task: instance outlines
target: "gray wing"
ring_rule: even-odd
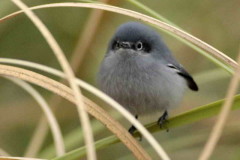
[[[194,91],[198,91],[198,87],[196,83],[192,77],[183,67],[179,65],[167,64],[168,67],[176,70],[177,74],[178,74],[184,78],[187,82],[189,88]]]

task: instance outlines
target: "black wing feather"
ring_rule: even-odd
[[[189,88],[194,91],[198,91],[198,87],[196,83],[192,77],[186,72],[178,72],[179,75],[186,79],[187,83]]]
[[[172,68],[177,70],[177,74],[178,74],[184,78],[187,82],[189,88],[194,91],[198,91],[198,87],[196,83],[190,74],[181,66],[177,66],[172,64],[168,64],[168,67]]]

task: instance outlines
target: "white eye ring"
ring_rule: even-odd
[[[136,50],[142,50],[143,48],[143,43],[140,41],[138,41],[135,45]]]

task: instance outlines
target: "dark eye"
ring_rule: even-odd
[[[120,44],[119,41],[114,41],[112,45],[112,49],[114,49],[115,50],[120,48]]]
[[[136,50],[143,50],[144,48],[142,47],[144,47],[142,42],[140,41],[138,41],[135,45]]]

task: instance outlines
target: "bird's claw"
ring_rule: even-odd
[[[158,119],[157,123],[161,129],[166,129],[167,133],[169,131],[168,126],[167,128],[166,123],[169,123],[168,119],[167,121],[168,115],[167,111],[165,111],[162,116]]]
[[[134,132],[138,129],[134,128],[136,127],[132,125],[129,129],[128,132],[132,135],[134,135]],[[139,137],[139,141],[142,141],[142,135],[140,133]]]

